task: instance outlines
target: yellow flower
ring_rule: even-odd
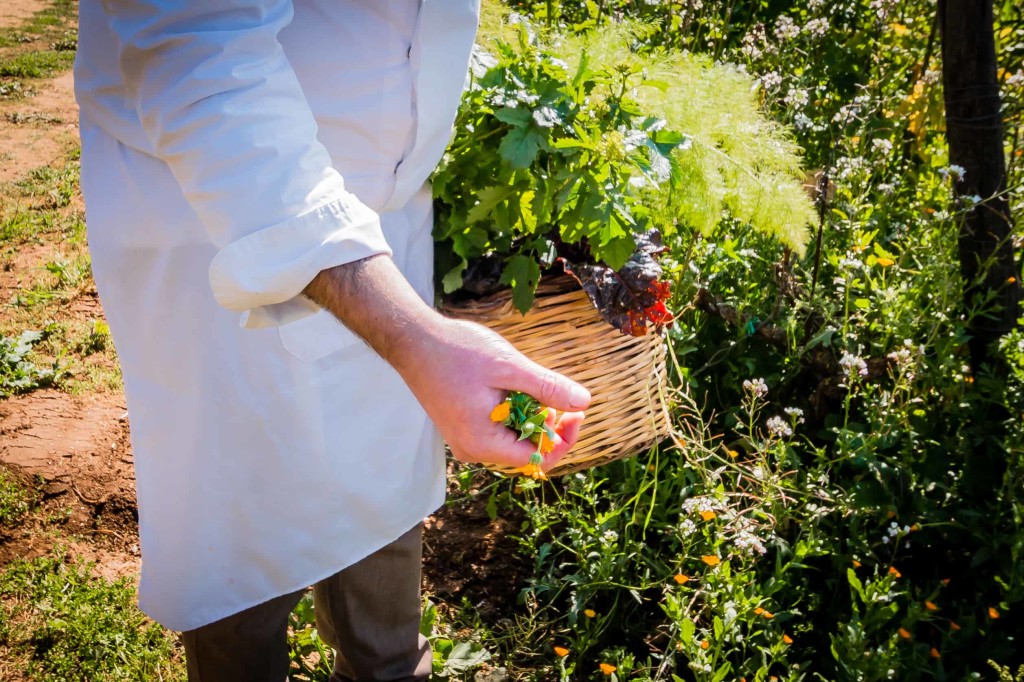
[[[708,510],[700,512],[701,518],[705,521],[709,521],[717,517],[716,516],[715,512]]]
[[[592,609],[585,609],[583,613],[588,618],[593,618],[597,616],[596,612]]]
[[[728,449],[727,453],[730,457],[734,459],[738,458],[739,454],[737,450]]]
[[[904,639],[910,640],[912,636],[910,632],[904,628],[900,627],[898,630],[899,635]]]
[[[566,648],[558,646],[555,646],[554,649],[555,654],[560,657],[564,657],[569,654],[569,650]]]
[[[707,640],[702,640],[700,643],[700,648],[705,650],[709,648],[711,643]]]
[[[989,607],[988,612],[989,617],[992,619],[996,619],[1000,618],[1000,614],[999,613],[995,608],[991,607]]]
[[[793,639],[787,634],[784,634],[782,639],[785,644],[790,645],[793,643]]]
[[[602,662],[599,666],[601,671],[605,676],[610,675],[618,669],[613,665]]]
[[[689,581],[691,579],[686,575],[681,573],[677,573],[673,578],[677,584],[682,585]]]
[[[860,562],[855,559],[851,561],[854,568],[859,568],[862,566],[861,562]]]
[[[490,414],[490,420],[493,422],[504,422],[509,417],[510,411],[510,403],[503,401],[493,408]]]
[[[882,257],[877,259],[877,263],[882,267],[888,267],[894,264],[895,262],[892,258]]]
[[[1007,278],[1007,283],[1012,284],[1016,282],[1017,281],[1016,277],[1012,276],[1011,276]]]
[[[903,575],[894,567],[890,567],[888,570],[888,574],[894,576],[895,578],[899,578]]]
[[[715,566],[719,564],[720,560],[717,556],[711,555],[706,555],[701,557],[702,561],[709,566]]]
[[[938,648],[932,647],[929,652],[931,657],[936,659],[941,658],[941,653],[936,649]]]
[[[928,611],[934,612],[939,610],[938,606],[932,602],[927,600],[923,603]]]

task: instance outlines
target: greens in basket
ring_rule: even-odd
[[[644,64],[665,64],[663,60],[640,60],[631,55],[627,28],[596,31],[598,45],[579,44],[553,34],[542,41],[523,23],[502,29],[474,58],[472,78],[456,120],[455,137],[434,175],[436,270],[446,296],[481,296],[510,286],[515,307],[524,313],[531,307],[542,272],[566,272],[578,280],[605,320],[626,334],[642,335],[673,320],[666,304],[671,293],[657,258],[668,247],[680,248],[728,212],[779,235],[798,248],[804,221],[813,215],[809,201],[801,195],[780,213],[776,196],[792,198],[799,164],[794,150],[777,130],[768,130],[753,159],[733,160],[730,148],[714,137],[735,111],[722,111],[708,123],[716,130],[682,130],[671,121],[680,108],[674,99],[689,96],[685,89],[707,86],[692,79],[677,83],[669,68],[653,74]],[[750,94],[745,96],[751,105],[745,113],[760,116]],[[735,95],[735,77],[730,71],[730,94]],[[703,216],[709,210],[716,215],[712,222]],[[750,177],[765,187],[750,187]],[[684,114],[674,118],[693,124]]]

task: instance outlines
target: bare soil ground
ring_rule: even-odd
[[[37,12],[45,8],[49,4],[44,0],[5,0],[0,6],[0,28],[17,27],[25,20],[30,18]]]

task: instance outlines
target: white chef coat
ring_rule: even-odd
[[[449,139],[476,29],[478,0],[81,0],[75,83],[81,114],[83,189],[94,275],[123,369],[135,461],[142,559],[139,599],[142,610],[173,630],[196,628],[333,574],[394,540],[443,502],[444,453],[438,433],[396,372],[343,325],[300,294],[305,285],[322,269],[387,252],[425,300],[432,301],[431,197],[424,184]]]

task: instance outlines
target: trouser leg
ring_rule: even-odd
[[[337,653],[331,682],[427,680],[431,672],[432,656],[429,642],[419,633],[422,538],[422,523],[386,547],[314,586],[314,602],[318,633]]]
[[[304,591],[300,590],[271,600],[200,628],[181,633],[185,650],[189,682],[281,682],[287,678],[290,661],[287,640],[288,617],[301,598]]]

